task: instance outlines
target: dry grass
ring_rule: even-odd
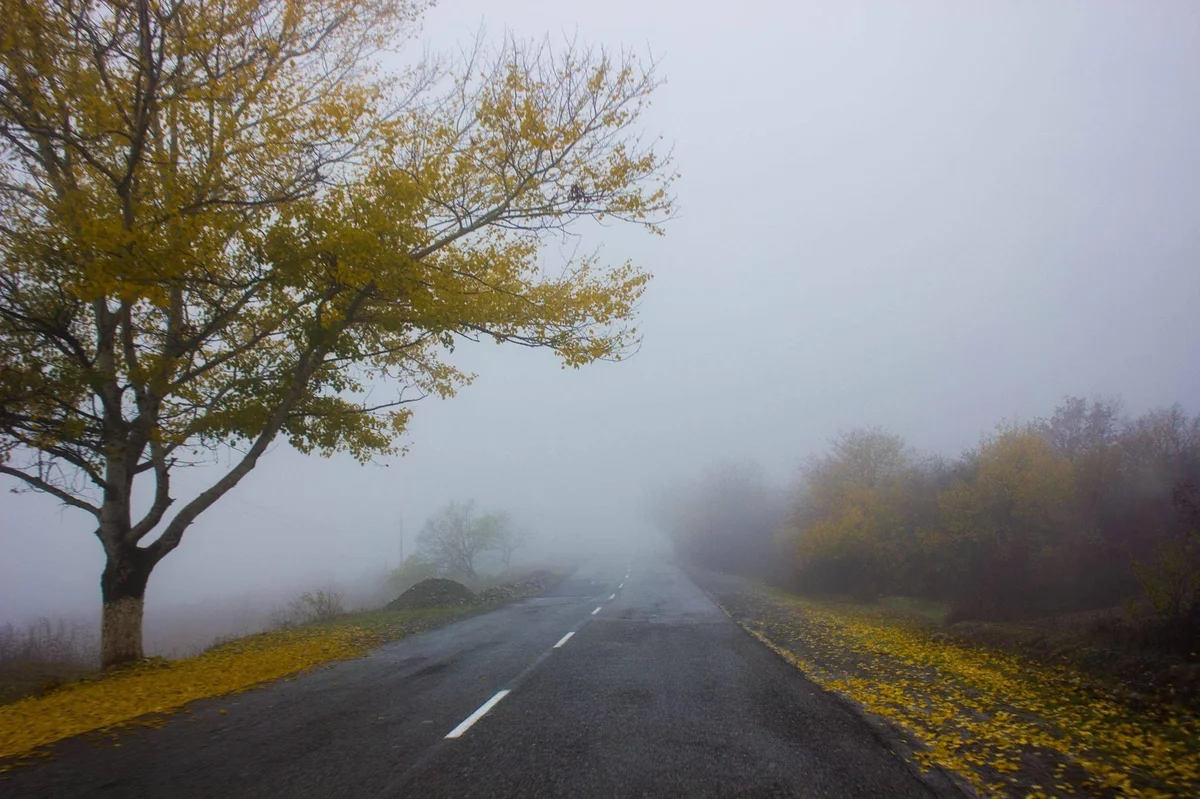
[[[42,618],[20,629],[9,622],[0,627],[0,705],[34,694],[48,690],[97,670],[99,662],[99,642],[94,630],[86,625]]]
[[[313,591],[307,591],[285,605],[274,608],[270,616],[272,628],[283,629],[318,622],[332,621],[346,614],[345,598],[343,593],[333,588],[326,588]]]
[[[0,759],[26,755],[58,740],[90,731],[105,730],[129,723],[156,724],[169,714],[198,699],[240,692],[330,661],[358,657],[374,647],[461,614],[452,610],[439,609],[418,611],[378,611],[345,615],[333,621],[264,633],[221,644],[198,656],[178,661],[153,660],[71,684],[40,697],[31,697],[0,707]],[[11,760],[0,768],[0,772],[17,764]]]

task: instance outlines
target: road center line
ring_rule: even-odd
[[[602,607],[597,607],[596,609],[592,611],[590,615],[595,615],[599,613],[601,611]]]
[[[449,733],[444,738],[457,738],[464,734],[467,730],[507,695],[510,693],[510,689],[505,689],[498,692],[469,716]]]
[[[623,589],[624,583],[620,583],[618,587],[619,589]]]
[[[560,648],[575,634],[573,630],[565,635],[555,644],[553,648]]]
[[[616,598],[616,594],[614,593],[610,595],[609,600],[610,601]]]

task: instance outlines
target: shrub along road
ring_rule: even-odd
[[[367,658],[345,662],[246,694],[198,702],[160,728],[65,740],[52,748],[53,760],[13,770],[0,783],[0,794],[25,797],[225,797],[373,796],[785,795],[847,797],[916,797],[934,795],[857,717],[734,624],[682,572],[662,561],[631,564],[591,564],[546,594],[381,647]]]

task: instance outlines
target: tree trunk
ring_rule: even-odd
[[[101,638],[101,667],[106,668],[143,659],[142,628],[144,593],[152,565],[145,551],[135,546],[121,546],[109,552],[102,578],[103,608]]]

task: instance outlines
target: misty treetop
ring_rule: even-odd
[[[528,542],[529,534],[515,525],[507,511],[476,512],[474,501],[459,502],[451,501],[426,520],[418,537],[417,572],[423,566],[431,566],[430,574],[447,574],[474,580],[478,578],[479,557],[489,553],[494,554],[508,568],[516,551]]]
[[[141,657],[141,600],[149,574],[197,517],[244,477],[280,435],[302,452],[348,452],[361,461],[393,451],[411,416],[407,404],[429,394],[448,396],[471,379],[441,359],[460,337],[550,348],[570,367],[621,356],[638,338],[631,319],[650,276],[631,262],[607,263],[587,253],[555,266],[542,258],[541,241],[582,219],[627,221],[657,233],[672,211],[670,160],[638,126],[658,80],[651,62],[578,45],[479,40],[453,59],[430,58],[403,69],[386,69],[387,51],[415,35],[424,3],[365,0],[234,0],[222,4],[180,0],[0,0],[0,389],[0,473],[94,516],[107,563],[102,580],[104,664]],[[177,508],[171,472],[212,459],[216,451],[233,453],[233,467]],[[150,504],[135,516],[134,485],[149,481]]]

